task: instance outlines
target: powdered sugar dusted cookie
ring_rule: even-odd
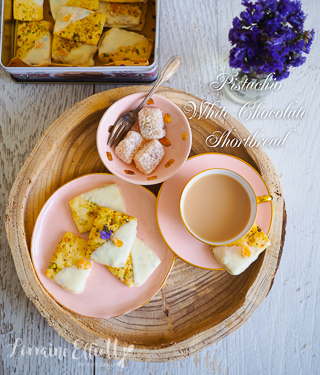
[[[119,143],[115,149],[115,154],[123,161],[128,164],[131,164],[136,153],[143,145],[144,141],[141,135],[137,132],[133,131],[129,131],[123,140]]]
[[[141,134],[145,140],[161,139],[161,138],[165,137],[166,133],[165,127],[163,119],[163,114],[161,109],[151,107],[147,107],[140,110],[138,114],[139,127]]]
[[[144,174],[148,174],[152,173],[154,169],[158,166],[165,154],[164,149],[160,142],[157,140],[153,140],[148,142],[138,151],[134,157],[134,162],[137,169]]]

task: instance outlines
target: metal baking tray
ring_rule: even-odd
[[[11,75],[13,79],[19,82],[45,82],[88,83],[92,83],[101,84],[105,83],[122,84],[141,83],[141,84],[154,82],[158,76],[159,66],[159,38],[160,32],[159,28],[160,24],[159,20],[160,16],[160,0],[149,0],[149,7],[152,7],[154,14],[146,22],[154,22],[153,28],[155,44],[153,53],[151,57],[150,65],[146,66],[105,66],[83,67],[70,67],[66,66],[60,67],[11,67],[7,65],[14,56],[15,34],[15,21],[13,18],[13,0],[3,0],[1,19],[0,48],[0,65]],[[45,7],[48,7],[47,0],[45,0]]]

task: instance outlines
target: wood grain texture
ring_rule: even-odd
[[[108,343],[106,338],[117,340],[120,347],[127,347],[133,343],[135,347],[133,353],[128,353],[126,358],[144,361],[165,361],[180,360],[195,353],[229,334],[243,324],[268,294],[276,272],[284,241],[284,204],[280,183],[271,162],[261,148],[247,148],[243,146],[232,149],[232,153],[250,163],[259,171],[266,182],[273,197],[273,224],[269,235],[272,245],[246,272],[236,278],[225,272],[204,271],[177,261],[165,285],[151,302],[139,309],[123,316],[108,320],[88,318],[71,313],[56,303],[43,288],[36,276],[30,256],[30,241],[35,221],[43,205],[48,198],[58,187],[75,178],[85,174],[105,171],[96,149],[96,129],[103,114],[110,105],[121,98],[135,92],[146,92],[149,88],[142,86],[136,86],[111,90],[97,94],[77,104],[66,112],[44,133],[21,170],[11,190],[5,217],[7,234],[19,278],[26,293],[41,313],[64,338],[72,343],[80,339],[79,346],[84,349],[93,341],[101,351],[100,356],[108,357]],[[243,126],[229,115],[227,119],[217,120],[192,119],[190,123],[193,134],[192,155],[212,151],[205,143],[206,137],[216,130],[224,131],[234,128],[241,139],[247,138],[249,134]],[[172,101],[182,109],[187,102],[192,100],[200,108],[201,99],[174,89],[162,88],[157,92]],[[218,147],[215,152],[230,152],[230,150]]]
[[[61,114],[68,108],[92,93],[92,87],[86,86],[74,86],[64,93],[60,84],[54,91],[49,85],[45,86],[34,85],[28,86],[14,83],[4,71],[0,69],[0,126],[0,184],[1,188],[0,203],[0,215],[4,220],[5,209],[10,190],[14,180],[26,158],[33,148],[44,130]],[[26,296],[20,284],[8,246],[4,228],[4,221],[2,219],[0,227],[1,254],[0,271],[1,298],[0,311],[1,356],[0,367],[0,374],[11,373],[15,372],[21,374],[27,373],[34,374],[52,373],[54,360],[43,360],[43,357],[34,355],[21,356],[21,352],[17,351],[15,357],[10,357],[13,345],[17,339],[21,339],[21,345],[37,347],[60,347],[72,350],[73,346],[68,343],[49,327],[47,321],[41,317],[31,302]],[[69,361],[65,358],[60,362],[59,366],[61,373],[71,373],[80,367],[76,361]],[[87,362],[93,364],[93,358]],[[49,102],[57,105],[48,105]],[[18,101],[19,105],[13,104]]]
[[[117,366],[117,361],[97,358],[91,361],[83,358],[77,362],[71,359],[60,360],[33,355],[18,359],[8,357],[11,349],[6,346],[20,336],[24,345],[51,345],[72,350],[73,346],[60,337],[47,323],[24,293],[17,276],[5,234],[3,221],[0,225],[1,258],[0,267],[0,301],[1,338],[0,374],[93,374],[134,375],[149,374],[202,375],[223,374],[234,375],[279,374],[312,375],[320,373],[320,345],[319,314],[320,308],[318,267],[320,263],[318,219],[320,202],[319,191],[320,165],[318,161],[320,150],[318,139],[318,105],[320,78],[320,56],[319,39],[320,25],[318,21],[319,3],[313,0],[303,0],[303,8],[308,15],[305,27],[317,30],[314,45],[305,65],[294,70],[279,92],[272,93],[267,99],[266,108],[285,108],[290,101],[295,100],[308,111],[307,117],[301,121],[289,120],[254,120],[243,123],[251,133],[258,129],[264,129],[264,137],[281,137],[291,128],[297,129],[283,148],[264,148],[277,170],[283,188],[288,216],[286,241],[281,262],[272,288],[268,296],[246,323],[230,335],[200,352],[182,361],[163,363],[126,362],[124,370]],[[190,0],[176,0],[166,7],[166,0],[162,0],[161,21],[161,66],[174,54],[178,54],[184,58],[184,65],[168,84],[172,87],[183,90],[210,101],[219,100],[237,119],[240,107],[223,97],[220,92],[211,92],[209,84],[225,64],[230,47],[227,36],[232,20],[242,9],[240,0],[205,0],[197,2]],[[44,130],[64,111],[78,101],[94,93],[116,87],[109,85],[16,85],[4,71],[0,69],[0,172],[0,212],[2,218],[11,186],[18,172]],[[44,106],[38,106],[42,99]]]

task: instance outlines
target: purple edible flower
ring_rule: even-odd
[[[106,226],[108,225],[104,225],[103,230],[100,231],[100,238],[104,240],[109,240],[111,238],[112,234],[113,231]]]
[[[277,80],[281,80],[288,77],[290,73],[290,67],[296,67],[302,65],[306,60],[305,54],[309,54],[314,36],[314,29],[308,31],[304,31],[304,22],[307,15],[301,10],[301,0],[258,0],[254,3],[248,0],[241,0],[246,9],[242,12],[239,17],[234,18],[232,27],[229,32],[229,40],[234,47],[230,50],[229,60],[230,66],[234,68],[240,68],[242,72],[257,78],[273,74],[273,78]]]

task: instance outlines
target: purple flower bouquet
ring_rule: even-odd
[[[255,3],[248,0],[241,0],[246,9],[242,12],[239,17],[234,18],[232,27],[229,32],[229,40],[233,46],[230,51],[229,60],[229,67],[240,70],[237,77],[239,81],[254,79],[257,80],[269,77],[274,80],[279,81],[289,77],[291,67],[297,67],[303,64],[306,60],[305,54],[309,54],[314,35],[314,30],[304,31],[304,23],[306,16],[301,7],[301,1],[297,0],[257,0]]]

